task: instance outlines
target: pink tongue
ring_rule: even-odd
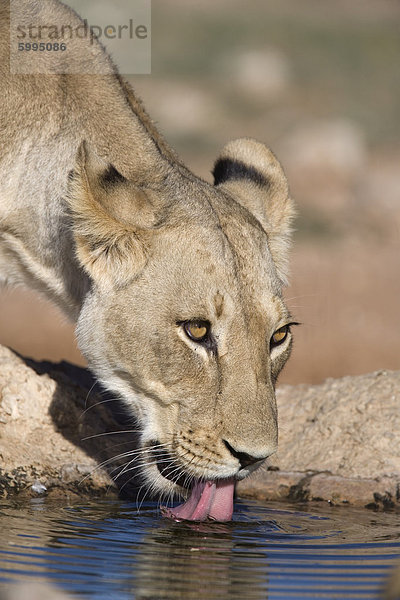
[[[219,521],[229,521],[232,519],[233,509],[234,479],[200,482],[196,482],[193,487],[189,499],[183,504],[171,509],[164,509],[164,515],[171,518],[182,519],[197,521],[202,521],[208,518]]]

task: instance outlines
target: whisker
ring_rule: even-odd
[[[95,380],[88,392],[85,399],[85,409],[87,406],[87,404],[90,394],[96,385],[97,384],[97,380]]]
[[[322,294],[316,293],[312,294],[303,294],[286,298],[285,296],[285,301],[288,302],[292,300],[298,299],[309,298],[318,297]]]
[[[120,401],[118,398],[110,398],[103,400],[99,401],[88,407],[81,413],[80,418],[84,417],[84,416],[87,412],[100,405],[106,403]]]
[[[131,471],[141,469],[146,466],[150,467],[156,465],[158,466],[160,463],[171,464],[171,459],[160,459],[149,462],[143,460],[140,464],[130,467],[134,460],[136,460],[141,457],[135,456],[132,460],[127,462],[125,466],[115,479],[115,481],[122,475]],[[120,467],[116,467],[113,471],[117,469]],[[161,472],[159,473],[163,476]],[[176,467],[179,468],[181,467]]]
[[[120,459],[142,454],[149,450],[157,449],[162,446],[158,444],[151,447],[135,449],[130,451],[119,454],[108,459],[104,461],[92,469],[85,477],[80,480],[79,484],[81,484],[98,470],[113,462]]]
[[[136,496],[136,510],[138,514],[139,512],[143,502],[142,502],[139,507],[138,503],[141,491],[145,488],[145,482],[139,489]]]
[[[150,492],[156,489],[156,484],[159,479],[160,479],[161,475],[161,472],[154,482],[152,482],[151,486],[148,487],[138,508],[138,513],[140,513],[141,507],[142,507],[146,497]]]
[[[87,440],[96,438],[109,435],[114,435],[132,433],[141,433],[141,430],[137,430],[131,429],[133,430],[125,430],[119,431],[105,432],[92,435],[85,437],[86,438],[81,438],[81,441],[85,441]]]

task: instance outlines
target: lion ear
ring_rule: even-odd
[[[110,164],[101,159],[83,142],[78,150],[75,167],[69,178],[69,189],[66,200],[70,211],[78,260],[90,276],[98,285],[105,286],[112,284],[120,285],[126,283],[142,269],[146,261],[146,252],[143,238],[144,230],[132,222],[132,217],[146,202],[143,191],[136,188],[127,180]]]
[[[270,251],[282,283],[287,285],[287,273],[288,253],[292,231],[291,227],[295,212],[293,203],[290,199],[287,180],[280,164],[271,151],[263,144],[252,139],[244,138],[229,142],[223,149],[215,164],[213,172],[215,185],[226,191],[238,202],[252,213],[259,221],[267,233]]]

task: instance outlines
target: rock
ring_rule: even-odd
[[[279,451],[270,461],[270,471],[256,473],[254,478],[241,482],[238,487],[239,493],[265,499],[279,499],[285,497],[297,500],[323,500],[335,503],[349,503],[354,505],[391,507],[400,501],[400,372],[379,371],[371,374],[334,380],[329,378],[323,385],[307,386],[282,386],[277,393],[280,427]]]
[[[93,381],[88,371],[67,364],[37,363],[28,359],[24,359],[0,345],[0,498],[17,494],[31,496],[68,494],[74,496],[109,493],[116,495],[117,489],[106,469],[97,468],[99,464],[107,460],[108,472],[114,471],[114,477],[120,472],[122,462],[111,460],[115,455],[135,447],[137,438],[133,432],[111,435],[101,435],[106,432],[120,432],[125,428],[114,417],[107,402],[98,391],[91,390]],[[122,474],[120,484],[128,486],[128,478]]]
[[[277,392],[280,426],[280,442],[278,454],[270,459],[268,467],[238,484],[237,494],[266,500],[288,499],[304,501],[322,500],[334,503],[389,508],[400,502],[400,372],[379,371],[368,375],[327,380],[323,385],[281,386]],[[133,450],[138,444],[134,429],[126,427],[131,421],[117,401],[100,390],[92,390],[93,381],[88,371],[68,364],[39,363],[21,357],[4,347],[0,348],[0,498],[17,495],[29,497],[67,495],[72,498],[92,495],[125,493],[133,496],[137,483],[124,468],[128,458],[115,456]]]
[[[400,372],[379,371],[374,373],[355,377],[347,377],[335,380],[330,378],[323,385],[307,386],[283,386],[277,393],[281,427],[280,446],[276,464],[283,470],[294,469],[305,471],[313,470],[327,471],[343,477],[357,477],[370,478],[400,474],[400,447],[399,443],[400,421],[399,401],[400,397]]]

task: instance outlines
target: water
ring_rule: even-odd
[[[234,521],[228,524],[208,523],[202,524],[178,523],[161,518],[156,504],[148,503],[142,506],[139,514],[135,503],[108,501],[68,506],[47,502],[43,499],[20,505],[6,501],[0,502],[0,588],[19,581],[45,581],[53,583],[71,594],[83,598],[122,600],[129,599],[234,599],[249,600],[318,598],[325,599],[378,599],[385,579],[400,556],[400,515],[326,506],[301,507],[294,505],[237,501]]]

